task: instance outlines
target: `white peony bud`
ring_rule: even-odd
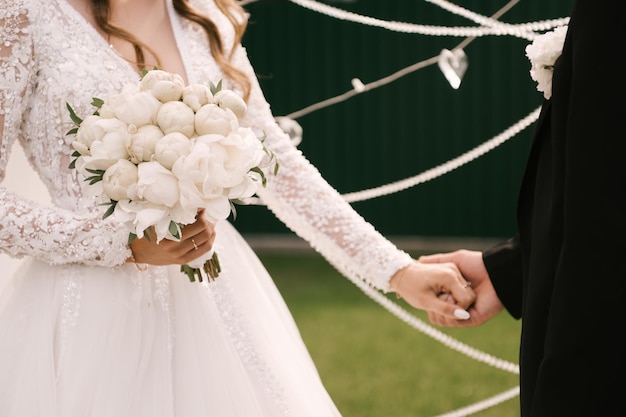
[[[213,96],[210,90],[210,88],[205,85],[199,84],[194,84],[185,87],[182,94],[182,102],[186,104],[196,113],[202,106],[213,102]]]
[[[127,146],[130,140],[130,136],[127,125],[123,122],[116,119],[100,119],[93,124],[93,129],[95,136],[100,138],[93,141],[90,147],[91,156],[95,159],[128,159],[129,157]]]
[[[142,161],[150,161],[154,155],[156,144],[164,135],[160,128],[154,125],[146,125],[137,129],[136,133],[131,136],[128,148],[130,159],[133,163],[138,163]]]
[[[77,130],[75,140],[72,145],[81,155],[90,155],[89,149],[94,140],[100,140],[103,133],[102,130],[95,128],[96,123],[102,118],[95,115],[91,115],[85,118],[84,118]]]
[[[167,169],[172,169],[173,166],[180,157],[188,155],[191,152],[192,146],[190,139],[186,136],[179,132],[173,132],[164,136],[156,143],[154,155],[156,161],[157,161]]]
[[[157,121],[158,125],[165,134],[173,132],[179,132],[190,138],[194,133],[194,122],[195,118],[193,110],[185,104],[179,101],[170,101],[162,105],[157,115]]]
[[[214,104],[208,104],[203,106],[196,112],[195,119],[195,129],[198,135],[217,134],[226,136],[232,131],[238,129],[238,121],[236,115],[228,108],[222,108]]]
[[[149,92],[160,101],[164,103],[172,101],[177,101],[181,99],[184,87],[184,80],[180,75],[160,70],[151,70],[146,73],[139,84],[139,90]]]
[[[106,99],[103,106],[104,114],[112,113],[114,117],[124,122],[129,125],[134,125],[138,127],[145,125],[154,123],[161,104],[153,95],[147,92],[133,91],[111,96]],[[103,113],[101,108],[101,114]]]
[[[235,114],[238,119],[242,119],[245,115],[247,110],[247,106],[243,98],[231,90],[221,90],[214,95],[214,101],[219,107],[224,108],[228,108]]]
[[[136,193],[138,177],[138,169],[136,165],[127,160],[118,160],[118,161],[105,170],[102,181],[103,192],[113,201],[118,201],[127,199],[132,200],[136,198]]]

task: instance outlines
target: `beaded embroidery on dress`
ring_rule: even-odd
[[[42,206],[0,187],[0,251],[23,261],[0,296],[0,414],[4,417],[219,417],[340,416],[321,382],[288,309],[266,271],[239,233],[227,222],[218,223],[215,249],[221,254],[222,274],[212,284],[191,284],[177,267],[150,267],[144,273],[124,262],[129,256],[126,229],[110,217],[102,221],[100,208],[94,199],[83,194],[81,182],[69,167],[71,148],[66,132],[71,123],[64,103],[70,102],[79,115],[89,113],[91,98],[108,95],[140,77],[65,0],[0,0],[0,180],[4,175],[12,145],[17,140],[50,193],[52,206]],[[290,228],[319,251],[342,273],[364,280],[385,291],[391,274],[411,261],[351,209],[278,127],[255,79],[245,123],[267,137],[265,144],[280,157],[281,171],[260,194],[265,204]],[[204,31],[177,16],[168,0],[170,16],[190,82],[208,82],[223,78],[209,53]],[[211,0],[193,0],[192,5],[215,20],[228,46],[233,36],[232,27]],[[253,78],[254,72],[242,47],[235,52],[235,63]]]

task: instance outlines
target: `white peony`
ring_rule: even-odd
[[[76,172],[82,176],[85,180],[94,176],[94,171],[99,171],[103,172],[112,165],[117,162],[117,159],[95,159],[90,156],[85,155],[76,159],[75,164]],[[89,186],[82,187],[84,195],[95,197],[101,196],[104,193],[101,181],[95,182],[90,181],[82,183]]]
[[[182,102],[178,101],[170,101],[162,105],[157,115],[157,124],[165,134],[173,132],[180,132],[188,137],[192,137],[194,133],[194,128],[195,118],[193,110],[188,106]]]
[[[249,172],[236,186],[230,187],[227,191],[227,198],[230,199],[245,201],[249,198],[255,195],[260,185],[262,179],[259,174],[253,172]]]
[[[129,157],[127,146],[130,140],[130,134],[128,131],[128,126],[123,122],[117,119],[101,119],[92,124],[93,134],[96,139],[91,143],[90,150],[91,156],[95,159],[128,159]]]
[[[166,238],[170,238],[169,228],[171,220],[169,210],[160,204],[156,204],[145,201],[130,200],[120,200],[115,207],[114,214],[117,220],[125,224],[128,230],[139,238],[144,237],[145,230],[153,226],[157,237],[157,243]]]
[[[251,129],[245,128],[238,128],[235,132],[231,132],[221,143],[226,153],[226,159],[224,164],[225,172],[225,187],[232,187],[239,184],[245,178],[247,173],[254,167],[259,165],[265,155],[262,143],[254,134]]]
[[[195,129],[198,135],[202,135],[217,134],[226,136],[232,131],[237,129],[239,125],[236,115],[229,108],[223,108],[211,103],[203,106],[196,112],[195,119]]]
[[[213,96],[208,86],[201,84],[194,84],[185,87],[182,94],[182,102],[189,106],[196,113],[202,106],[213,102]]]
[[[128,199],[132,200],[136,198],[136,194],[138,177],[138,169],[135,164],[127,160],[119,160],[105,170],[102,180],[103,191],[110,200],[117,201]]]
[[[192,144],[189,138],[180,132],[173,132],[164,136],[156,143],[154,156],[157,161],[167,169],[171,169],[179,158],[187,155],[191,152]]]
[[[218,173],[223,171],[223,164],[227,154],[218,141],[223,137],[219,135],[213,135],[196,141],[189,155],[180,159],[171,170],[179,180],[181,193],[181,199],[184,199],[183,206],[196,204],[200,203],[199,207],[205,207],[205,213],[212,222],[225,219],[230,215],[231,210],[230,203],[223,188],[219,183]]]
[[[74,140],[72,144],[73,148],[82,155],[90,155],[90,148],[93,141],[100,140],[104,132],[96,128],[96,123],[100,121],[102,117],[95,115],[91,115],[83,119],[78,129]]]
[[[154,160],[149,162],[144,162],[138,165],[137,197],[152,203],[162,205],[169,208],[174,206],[178,202],[180,193],[179,192],[178,181],[172,172],[164,167],[159,163]]]
[[[145,125],[154,123],[161,104],[153,95],[147,92],[135,91],[127,91],[120,94],[111,96],[106,99],[99,114],[109,116],[105,118],[116,118],[124,122],[129,125],[133,125],[139,127]]]
[[[182,95],[185,84],[183,79],[180,75],[160,70],[150,70],[142,78],[139,84],[139,90],[151,93],[156,98],[163,103],[181,100]]]
[[[214,103],[220,107],[229,109],[236,115],[238,119],[242,119],[245,115],[247,111],[247,106],[243,98],[231,90],[221,90],[214,94]]]
[[[143,161],[150,161],[154,155],[155,151],[155,147],[157,143],[164,135],[160,128],[154,125],[146,125],[140,127],[130,138],[130,142],[128,145],[128,150],[130,157],[130,161],[136,164]]]

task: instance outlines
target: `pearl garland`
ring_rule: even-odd
[[[395,302],[388,298],[376,289],[370,286],[366,282],[356,279],[348,278],[367,295],[397,317],[414,328],[431,337],[449,348],[457,351],[471,358],[489,365],[496,368],[510,372],[510,373],[519,374],[519,366],[506,360],[500,359],[469,346],[453,338],[423,321],[412,314]]]
[[[537,108],[527,116],[508,128],[503,132],[484,143],[461,155],[440,165],[425,171],[415,176],[393,183],[388,184],[374,189],[367,189],[362,191],[344,194],[343,197],[349,202],[362,201],[398,192],[419,184],[432,180],[474,160],[499,146],[519,133],[529,126],[537,120],[541,109]]]
[[[508,35],[531,40],[538,34],[534,32],[543,31],[569,23],[569,18],[556,19],[520,24],[509,24],[500,22],[489,17],[483,16],[443,0],[426,0],[443,8],[455,14],[466,18],[484,26],[480,27],[454,27],[423,25],[393,21],[386,21],[350,12],[312,0],[288,0],[300,6],[326,15],[337,19],[382,28],[393,31],[407,33],[414,33],[431,36],[479,37],[491,35],[502,36]]]

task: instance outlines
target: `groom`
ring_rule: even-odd
[[[442,326],[463,327],[482,324],[504,309],[515,318],[522,319],[520,358],[521,380],[521,417],[561,417],[623,415],[626,389],[626,319],[626,139],[626,65],[621,57],[626,37],[624,27],[626,7],[623,2],[614,0],[576,0],[562,52],[554,68],[551,98],[545,101],[535,129],[532,146],[519,196],[517,215],[518,231],[514,237],[482,253],[464,250],[422,257],[423,262],[455,262],[467,280],[471,281],[477,297],[468,321],[453,321],[434,315],[429,316],[431,321]]]

